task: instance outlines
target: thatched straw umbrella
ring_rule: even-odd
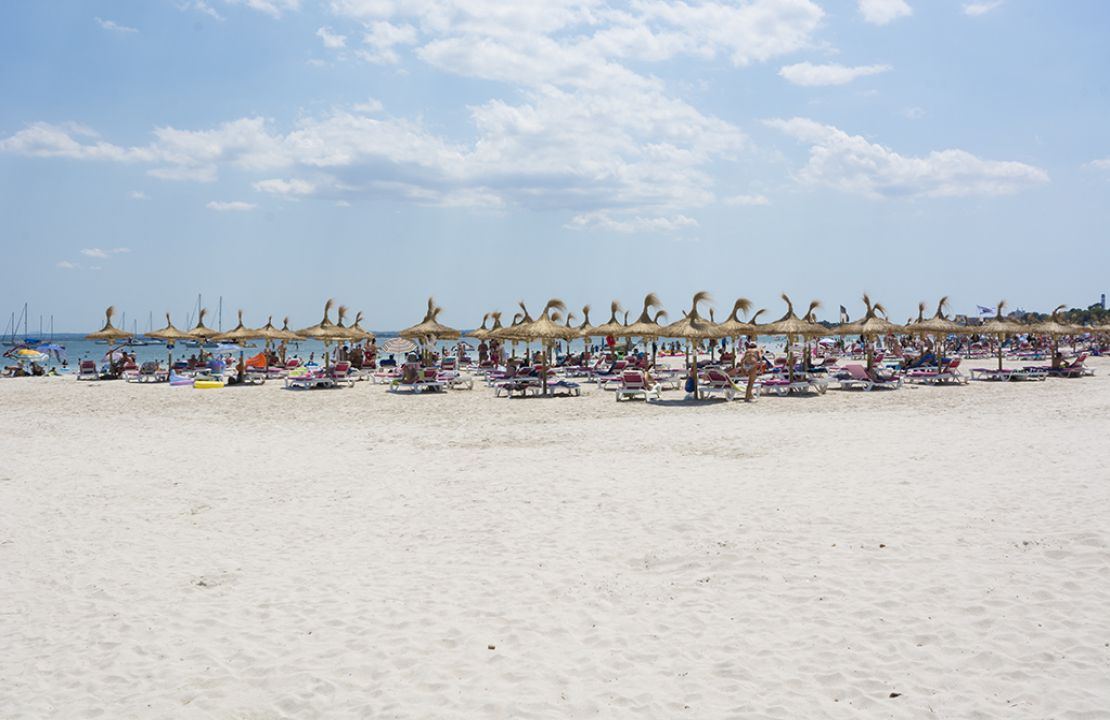
[[[490,337],[500,341],[510,341],[512,356],[515,358],[516,342],[526,342],[526,357],[530,350],[529,338],[521,329],[535,321],[530,315],[523,301],[517,301],[522,312],[514,314],[512,322],[509,326],[503,326],[491,331]]]
[[[924,302],[919,303],[919,316],[917,321],[906,326],[906,331],[919,336],[930,335],[934,336],[934,347],[936,348],[937,368],[939,374],[943,369],[943,357],[948,335],[959,334],[967,334],[970,329],[946,318],[943,311],[948,304],[948,297],[944,296],[939,300],[934,317],[927,319],[922,318],[925,306]]]
[[[652,365],[656,360],[655,341],[659,338],[663,328],[658,322],[659,316],[666,317],[666,312],[660,309],[661,303],[655,293],[650,293],[645,296],[641,314],[636,321],[626,326],[620,331],[623,337],[639,337],[646,347],[649,340],[653,342]],[[659,310],[653,318],[649,312],[654,308]]]
[[[566,307],[565,303],[558,299],[550,299],[537,319],[529,323],[523,324],[517,328],[516,332],[529,340],[533,339],[541,341],[544,347],[545,362],[542,374],[542,382],[543,394],[547,395],[548,385],[547,379],[551,344],[557,340],[567,340],[577,335],[577,331],[564,325],[558,324],[551,316],[552,310],[560,310],[565,311]]]
[[[841,324],[832,330],[833,334],[846,335],[859,335],[864,337],[867,368],[870,372],[874,364],[874,350],[872,341],[879,337],[903,332],[905,328],[886,319],[887,312],[881,303],[872,303],[868,294],[864,293],[862,298],[867,309],[864,317],[857,321]],[[884,316],[880,318],[879,311]]]
[[[204,344],[220,334],[218,330],[210,328],[204,325],[204,319],[207,314],[207,308],[201,308],[199,312],[197,324],[195,327],[186,332],[189,338],[198,342],[198,355],[203,361],[204,353]]]
[[[261,339],[260,331],[257,329],[247,328],[243,323],[243,312],[241,308],[238,312],[238,325],[233,329],[215,336],[214,340],[218,342],[231,342],[240,345],[240,366],[244,365],[244,344],[250,340]]]
[[[1000,300],[997,307],[996,316],[974,330],[980,334],[992,335],[998,337],[998,369],[1002,370],[1003,360],[1003,354],[1002,345],[1006,338],[1027,332],[1024,325],[1003,316],[1003,311],[1006,306],[1006,300]]]
[[[692,381],[693,393],[697,398],[697,351],[696,344],[691,344],[706,339],[715,339],[724,336],[719,326],[701,317],[698,310],[698,304],[711,302],[711,295],[706,291],[700,291],[693,296],[690,311],[681,319],[662,328],[661,337],[681,338],[685,340],[688,367]]]
[[[770,335],[784,335],[787,339],[787,367],[788,379],[792,381],[794,372],[792,348],[795,338],[800,337],[806,340],[810,338],[823,336],[828,334],[828,330],[813,319],[813,312],[820,307],[820,301],[812,301],[804,318],[798,318],[795,314],[791,299],[784,293],[780,296],[788,306],[786,314],[777,321],[764,326],[763,332]]]
[[[375,334],[363,328],[361,324],[364,316],[363,311],[356,312],[355,322],[348,329],[352,340],[359,342],[365,342],[376,338]]]
[[[442,311],[441,307],[436,306],[433,298],[429,296],[425,317],[420,323],[400,331],[398,336],[419,341],[425,348],[427,353],[427,344],[433,344],[439,340],[452,340],[461,338],[460,331],[442,324],[438,322],[438,316]]]
[[[105,311],[106,321],[104,327],[97,331],[86,335],[86,339],[96,341],[103,340],[109,343],[133,337],[132,333],[117,328],[113,326],[111,321],[115,311],[114,306],[109,306]]]
[[[257,330],[258,338],[264,340],[265,344],[264,349],[268,351],[274,341],[280,341],[288,339],[289,334],[300,339],[292,333],[286,330],[279,329],[273,326],[271,314],[266,324]],[[265,352],[265,369],[268,374],[269,371],[269,353]]]
[[[1038,335],[1047,335],[1051,337],[1053,342],[1053,359],[1059,351],[1059,340],[1061,336],[1082,334],[1086,330],[1082,327],[1062,322],[1059,317],[1059,313],[1066,309],[1066,305],[1060,304],[1053,310],[1049,319],[1040,321],[1027,326],[1026,331]]]
[[[626,325],[617,319],[617,313],[624,310],[618,300],[611,301],[611,316],[609,320],[601,325],[597,326],[593,329],[593,334],[606,339],[609,337],[620,337]]]
[[[485,313],[482,322],[481,326],[473,330],[468,335],[482,342],[487,339],[490,331],[486,326],[490,317],[490,313]]]
[[[739,320],[739,312],[746,314],[751,310],[752,302],[746,298],[738,298],[735,302],[732,310],[728,318],[719,324],[720,329],[726,336],[732,340],[733,348],[733,367],[736,363],[737,347],[737,339],[742,335],[749,335],[754,327],[749,323]]]
[[[167,370],[171,370],[173,365],[172,357],[174,343],[185,340],[189,338],[188,334],[176,328],[172,323],[170,317],[170,313],[166,312],[166,318],[167,324],[164,328],[147,333],[147,337],[163,340],[167,346]]]
[[[289,329],[289,319],[286,315],[283,319],[283,327],[278,331],[279,335],[274,338],[282,343],[281,348],[282,352],[281,357],[281,362],[286,363],[286,346],[288,342],[296,342],[307,339],[305,337]]]
[[[347,328],[338,326],[330,320],[329,314],[335,300],[329,299],[325,302],[324,314],[321,322],[313,326],[297,331],[297,335],[307,339],[312,339],[320,341],[324,344],[325,367],[330,366],[330,359],[328,351],[328,345],[333,342],[349,338]],[[341,308],[344,312],[347,308]]]

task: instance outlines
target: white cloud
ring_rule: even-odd
[[[369,31],[364,36],[364,42],[369,49],[355,52],[359,57],[369,62],[380,64],[395,64],[400,62],[400,57],[395,48],[400,45],[409,45],[415,43],[417,39],[416,29],[410,25],[395,25],[386,21],[380,21],[372,24]]]
[[[257,191],[289,196],[296,195],[311,195],[316,189],[316,185],[310,182],[296,178],[292,178],[288,180],[277,178],[259,181],[254,183],[253,187]]]
[[[85,248],[80,250],[80,254],[87,257],[102,259],[106,259],[113,255],[129,253],[131,249],[124,247],[119,247],[106,250],[96,247],[91,248]]]
[[[913,120],[917,120],[926,116],[926,112],[923,108],[917,107],[911,107],[905,109],[902,114],[908,119]]]
[[[698,223],[694,219],[681,214],[669,217],[650,217],[634,216],[622,218],[615,218],[605,210],[575,215],[565,227],[576,230],[588,230],[597,229],[625,233],[658,232],[671,232],[691,227],[697,227]]]
[[[337,34],[332,32],[330,28],[322,27],[317,30],[316,35],[320,37],[325,47],[331,49],[341,49],[346,47],[347,36]]]
[[[352,106],[353,112],[368,114],[373,114],[381,112],[384,108],[383,104],[378,99],[371,98],[364,103],[357,103]]]
[[[216,20],[220,21],[224,20],[223,16],[204,0],[192,0],[178,5],[179,10],[184,11],[195,11],[209,16]]]
[[[866,22],[877,25],[885,25],[897,19],[912,15],[912,9],[905,0],[858,0],[858,10]]]
[[[64,269],[78,269],[81,267],[79,265],[66,260],[62,260],[57,263],[57,267]]]
[[[128,198],[135,200],[145,200],[149,199],[145,192],[141,191],[133,190],[128,193]]]
[[[100,27],[106,30],[125,34],[138,32],[139,31],[135,28],[119,24],[111,20],[106,20],[96,16],[95,21]]]
[[[770,201],[765,195],[759,194],[741,194],[725,199],[726,204],[741,206],[766,206],[770,205]]]
[[[249,211],[256,208],[255,204],[239,201],[211,201],[206,204],[207,209],[221,212],[232,211]]]
[[[1083,166],[1097,170],[1110,171],[1110,157],[1107,158],[1094,160],[1087,163]]]
[[[836,64],[829,64],[817,65],[807,62],[803,62],[782,67],[779,71],[779,75],[793,84],[803,86],[818,86],[841,85],[846,84],[860,77],[874,75],[886,72],[892,69],[890,65],[881,64],[861,66],[847,66]]]
[[[280,18],[284,12],[291,11],[296,11],[300,9],[300,0],[224,0],[230,4],[242,4],[249,8],[269,15],[275,18]]]
[[[376,100],[297,119],[280,130],[267,118],[239,118],[205,129],[155,128],[148,142],[112,144],[68,126],[40,123],[0,139],[0,152],[145,165],[148,175],[167,180],[213,182],[229,169],[250,175],[258,191],[349,198],[383,192],[414,203],[489,208],[511,206],[567,210],[571,217],[606,211],[621,224],[632,218],[676,218],[684,211],[717,202],[712,166],[735,159],[749,145],[746,135],[732,123],[703,112],[673,92],[665,80],[641,65],[677,57],[723,58],[740,67],[816,46],[813,38],[825,14],[813,0],[701,0],[677,5],[659,0],[639,0],[616,8],[601,0],[549,0],[543,3],[509,3],[491,0],[331,0],[334,22],[322,29],[328,36],[354,38],[359,27],[366,36],[355,52],[375,63],[398,63],[408,56],[446,73],[504,84],[486,102],[469,108],[470,132],[439,133],[418,120],[389,116]],[[274,15],[299,7],[298,2],[238,2]],[[289,179],[311,177],[312,190]]]
[[[351,203],[347,201],[343,200],[339,200],[334,203],[335,207],[343,208],[347,208],[351,207]]]
[[[1047,182],[1049,178],[1044,170],[1021,162],[985,160],[963,150],[953,149],[932,152],[922,157],[907,157],[858,136],[852,136],[836,128],[803,118],[770,120],[766,123],[811,146],[808,163],[797,173],[797,179],[804,184],[831,187],[873,198],[908,197],[924,196],[929,197],[1008,194]]]
[[[980,16],[988,13],[1003,5],[1004,0],[988,0],[988,1],[964,3],[962,10],[965,15],[972,16]]]

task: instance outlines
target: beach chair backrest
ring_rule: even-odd
[[[1088,352],[1083,352],[1071,363],[1070,367],[1074,368],[1082,366],[1087,358],[1089,354]]]
[[[961,362],[961,358],[954,358],[947,364],[947,368],[950,372],[958,369]]]
[[[448,371],[452,371],[456,369],[457,363],[457,358],[444,358],[441,364],[443,370]]]
[[[289,359],[286,364],[286,369],[291,370],[295,369],[300,366],[300,360],[293,358],[295,359]]]
[[[622,385],[627,389],[636,389],[644,387],[646,382],[643,373],[638,370],[624,370],[621,376]]]
[[[857,364],[849,364],[844,367],[844,369],[852,379],[859,380],[868,380],[866,369],[862,366]]]
[[[80,364],[80,371],[89,371],[96,372],[96,363],[91,360],[82,360]]]
[[[437,369],[433,367],[422,368],[422,379],[425,381],[437,381]]]
[[[714,385],[724,385],[729,383],[729,379],[726,374],[719,369],[715,368],[709,368],[706,373],[707,379]]]
[[[334,366],[334,372],[337,374],[346,374],[350,371],[351,363],[347,361],[337,362]]]

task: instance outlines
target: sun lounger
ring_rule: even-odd
[[[400,379],[394,380],[390,385],[388,391],[393,393],[406,392],[414,393],[433,392],[438,392],[444,390],[444,384],[438,381],[437,377],[438,371],[436,367],[420,368],[418,377],[415,382],[409,383],[405,383]]]
[[[124,379],[129,382],[144,383],[158,383],[168,381],[168,376],[166,372],[158,367],[158,363],[153,361],[147,361],[142,364],[137,373],[131,373],[125,374]]]
[[[76,378],[78,380],[100,380],[100,374],[94,361],[90,360],[81,360]]]
[[[869,372],[862,365],[850,364],[837,373],[835,378],[839,384],[840,389],[862,389],[868,392],[877,388],[884,389],[899,389],[902,384],[902,378],[898,376],[886,377],[880,375],[874,370]]]
[[[699,385],[699,390],[702,396],[723,395],[729,401],[734,400],[738,394],[742,397],[746,392],[746,383],[740,384],[736,382],[722,370],[710,367],[705,374],[705,381]],[[757,382],[753,386],[753,397],[759,394],[761,387],[761,383]]]
[[[956,358],[943,365],[939,371],[935,368],[921,368],[910,370],[903,375],[904,381],[910,383],[935,384],[967,384],[968,378],[960,372],[959,367],[961,362],[960,358]]]
[[[1045,381],[1049,375],[1048,369],[1031,367],[1017,369],[1011,368],[994,369],[986,368],[975,368],[971,370],[971,379],[978,381]]]
[[[339,361],[326,373],[334,380],[336,386],[343,384],[349,387],[353,387],[356,379],[355,375],[350,363],[346,361]]]
[[[324,372],[316,372],[303,367],[300,367],[289,373],[285,379],[285,387],[289,389],[305,389],[328,388],[335,386],[335,379]]]
[[[625,370],[621,372],[620,386],[616,388],[616,398],[618,402],[623,399],[633,398],[642,396],[646,403],[652,396],[657,400],[661,399],[661,387],[653,382],[649,385],[644,373],[639,370]]]

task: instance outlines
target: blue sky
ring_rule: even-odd
[[[488,309],[510,310],[518,298],[538,309],[549,296],[600,308],[616,297],[630,307],[655,290],[675,317],[696,290],[711,290],[722,313],[741,295],[778,317],[784,290],[800,304],[820,298],[830,319],[842,303],[856,316],[865,290],[904,320],[921,301],[948,294],[960,313],[1002,298],[1026,309],[1088,304],[1107,288],[1110,170],[1109,4],[1096,0],[1050,3],[1027,0],[752,0],[744,2],[561,0],[527,3],[486,0],[147,0],[52,3],[13,0],[0,9],[0,221],[7,272],[0,294],[3,315],[27,302],[63,329],[91,329],[109,303],[137,318],[170,310],[180,324],[198,294],[246,310],[249,324],[288,313],[296,326],[315,321],[328,296],[366,313],[371,328],[395,328],[420,320],[426,296],[435,294],[448,324],[473,327]]]

